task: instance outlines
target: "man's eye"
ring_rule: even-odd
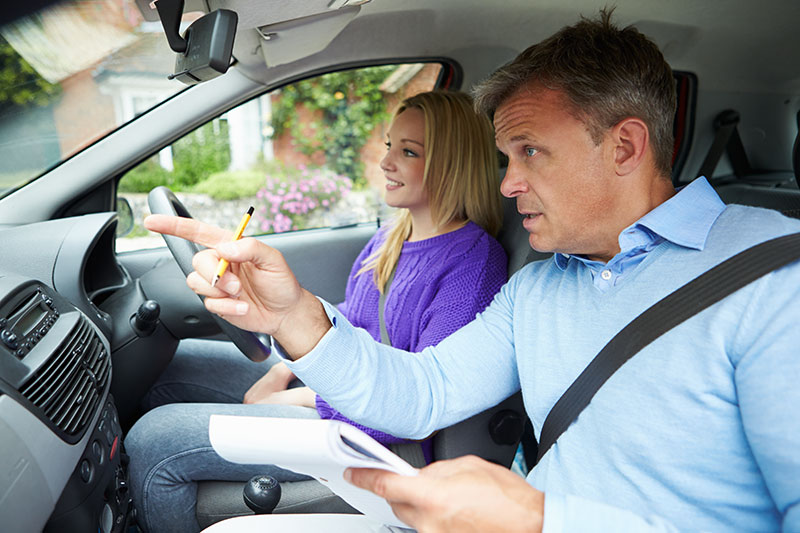
[[[535,148],[531,147],[527,147],[525,150],[526,156],[528,157],[532,157],[539,151]]]

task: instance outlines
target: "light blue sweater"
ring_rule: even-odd
[[[630,360],[610,378],[585,410],[527,477],[530,484],[545,492],[545,531],[630,531],[661,530],[723,531],[800,531],[800,266],[797,262],[750,285],[665,334]],[[551,407],[608,340],[649,306],[710,268],[747,247],[776,236],[800,231],[800,222],[767,210],[730,205],[702,231],[708,236],[697,248],[662,239],[622,281],[603,291],[595,286],[589,266],[582,261],[546,261],[530,264],[515,275],[477,319],[421,355],[400,355],[351,325],[331,306],[325,305],[334,325],[312,352],[289,366],[303,381],[349,417],[397,435],[420,438],[488,408],[520,389],[537,436]],[[704,216],[700,207],[687,206],[691,223]]]

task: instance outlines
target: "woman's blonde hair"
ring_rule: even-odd
[[[423,113],[425,122],[424,145],[425,162],[423,185],[427,192],[433,221],[441,228],[454,221],[472,221],[494,236],[499,230],[502,223],[502,209],[498,178],[498,164],[492,127],[487,117],[474,111],[471,96],[460,92],[430,91],[404,99],[394,114],[395,118],[408,109],[418,109]],[[396,265],[404,242],[410,236],[412,220],[408,210],[403,209],[390,229],[383,244],[364,261],[358,275],[373,269],[375,283],[381,294]]]

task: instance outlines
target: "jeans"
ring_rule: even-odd
[[[130,458],[129,471],[130,487],[140,527],[150,533],[199,531],[195,513],[198,480],[245,481],[256,474],[268,474],[281,481],[296,481],[310,478],[270,465],[242,465],[229,462],[218,456],[211,446],[208,435],[210,414],[304,418],[318,418],[316,410],[304,407],[279,405],[245,405],[241,403],[245,392],[279,359],[275,355],[262,364],[249,361],[231,342],[200,340],[183,340],[171,363],[143,400],[143,407],[149,411],[131,428],[123,443]]]

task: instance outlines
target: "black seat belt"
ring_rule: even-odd
[[[698,176],[704,176],[711,182],[713,173],[723,153],[727,151],[734,174],[738,179],[752,172],[737,126],[740,120],[740,114],[734,110],[725,110],[718,114],[714,121],[714,127],[716,131],[714,140],[698,172]]]
[[[800,232],[769,240],[743,251],[709,270],[670,294],[646,310],[613,337],[570,386],[553,407],[546,418],[540,436],[537,463],[587,406],[600,387],[628,360],[643,348],[666,332],[708,307],[759,278],[800,258]]]

